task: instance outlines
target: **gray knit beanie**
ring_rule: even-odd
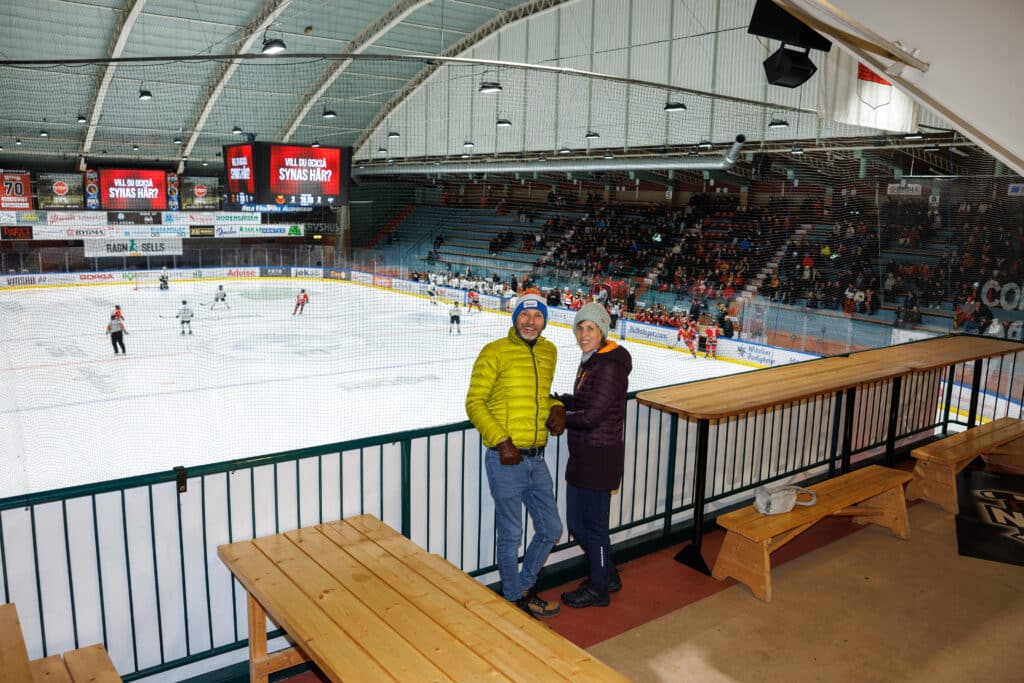
[[[580,308],[574,319],[573,325],[574,329],[583,321],[588,320],[592,322],[600,328],[603,338],[608,339],[610,324],[610,316],[604,306],[596,302],[591,302]]]

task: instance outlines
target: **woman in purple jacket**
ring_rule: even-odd
[[[624,459],[624,425],[629,374],[632,368],[631,357],[627,350],[609,339],[610,316],[602,305],[595,302],[583,306],[574,318],[575,336],[582,354],[572,394],[557,396],[565,405],[569,458],[566,468],[566,518],[569,531],[582,548],[588,563],[588,578],[575,590],[561,594],[563,602],[570,607],[607,606],[610,602],[609,593],[619,591],[621,583],[610,557],[609,516],[611,493],[621,485]]]

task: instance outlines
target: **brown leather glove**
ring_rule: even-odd
[[[498,452],[501,465],[515,465],[520,463],[522,459],[519,449],[515,446],[511,438],[509,438],[497,444],[496,449]]]
[[[566,414],[565,409],[563,405],[557,404],[551,407],[549,416],[546,422],[546,426],[549,433],[554,436],[559,436],[565,430]]]

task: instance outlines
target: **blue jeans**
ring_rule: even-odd
[[[496,449],[486,449],[485,466],[495,509],[496,545],[497,561],[503,596],[513,602],[534,585],[551,549],[561,536],[562,526],[555,503],[552,477],[543,457],[524,458],[517,465],[501,465]],[[518,547],[523,534],[523,504],[530,516],[535,532],[526,549],[521,571],[518,567]]]

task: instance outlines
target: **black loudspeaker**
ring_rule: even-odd
[[[829,52],[832,42],[793,16],[770,0],[757,0],[748,28],[748,33],[778,40],[785,44]]]
[[[764,61],[763,65],[767,79],[770,84],[791,88],[797,87],[805,82],[815,74],[817,67],[813,64],[805,51],[799,51],[782,46]]]

